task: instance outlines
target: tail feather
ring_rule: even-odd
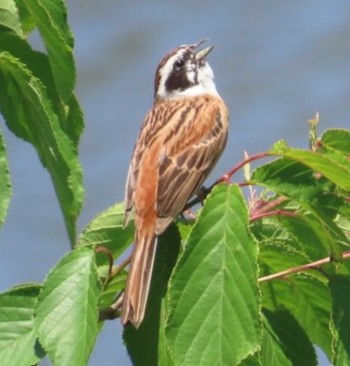
[[[127,282],[124,294],[121,317],[122,324],[124,325],[130,321],[137,329],[139,327],[144,317],[147,302],[151,279],[155,255],[156,243],[156,237],[153,232],[151,234],[141,237],[137,231],[136,235],[135,246],[132,255]]]

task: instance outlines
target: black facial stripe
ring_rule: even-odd
[[[169,93],[176,90],[184,90],[191,86],[191,82],[188,80],[186,71],[185,67],[182,68],[177,70],[175,69],[171,72],[167,80],[166,79],[165,87],[167,91]]]
[[[198,84],[198,66],[197,66],[194,71],[195,71],[195,77],[194,78],[195,84]]]
[[[155,86],[154,95],[156,98],[156,94],[159,87],[160,81],[160,76],[161,78],[160,72],[161,70],[171,57],[179,51],[182,47],[177,47],[170,52],[162,59],[158,65],[155,75]]]
[[[191,62],[191,57],[193,57],[192,51],[188,50],[183,56],[183,59],[185,62],[183,67],[179,67],[177,62],[175,61],[171,72],[166,81],[165,86],[167,92],[170,93],[176,90],[182,91],[197,83],[197,73],[195,69],[195,83],[189,80],[187,74],[186,65]]]

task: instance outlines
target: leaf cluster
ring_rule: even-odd
[[[123,338],[134,365],[317,365],[315,345],[322,349],[334,365],[350,365],[350,265],[349,261],[350,219],[350,130],[330,129],[317,137],[316,121],[311,121],[310,148],[303,150],[290,147],[283,141],[276,143],[269,151],[249,157],[225,174],[210,191],[202,207],[187,218],[178,218],[159,239],[146,316],[140,328],[125,326]],[[75,75],[72,35],[66,21],[67,13],[62,0],[0,0],[0,109],[10,130],[35,148],[39,158],[51,177],[73,249],[53,267],[42,284],[21,284],[0,294],[0,365],[37,365],[47,354],[53,365],[86,365],[98,335],[105,322],[119,316],[119,297],[124,287],[127,274],[125,252],[133,242],[134,225],[123,228],[123,204],[117,204],[101,213],[87,225],[84,231],[76,238],[75,223],[81,209],[83,197],[82,173],[78,157],[77,148],[83,127],[82,114],[74,93]],[[4,142],[0,133],[0,224],[5,219],[11,195],[10,175]],[[39,30],[45,49],[44,53],[34,50],[27,41],[28,34],[35,29]],[[246,181],[233,184],[227,181],[239,168],[245,166]],[[267,157],[268,161],[250,172],[249,162]]]
[[[76,75],[73,54],[73,37],[66,22],[67,14],[63,0],[0,0],[0,110],[9,129],[20,138],[31,144],[35,149],[42,164],[49,172],[62,212],[71,243],[75,243],[75,223],[82,207],[83,195],[82,172],[77,153],[77,147],[83,127],[82,113],[74,92],[75,79]],[[0,224],[4,222],[11,195],[11,186],[4,141],[0,130],[0,209]],[[27,41],[28,33],[34,29],[38,30],[47,53],[34,50]]]

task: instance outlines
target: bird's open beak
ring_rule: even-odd
[[[196,61],[200,61],[206,58],[207,56],[211,51],[214,47],[215,46],[210,46],[208,47],[207,47],[203,49],[202,49],[197,52],[195,57]]]
[[[203,49],[201,49],[197,51],[195,56],[195,60],[198,61],[204,60],[214,47],[212,46],[210,46]],[[190,46],[194,49],[196,49],[202,44],[208,40],[208,38],[204,38],[206,39],[202,39]]]

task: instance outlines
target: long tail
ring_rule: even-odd
[[[130,321],[137,329],[143,320],[147,302],[151,279],[155,255],[156,243],[156,237],[153,230],[150,234],[141,236],[139,232],[136,233],[135,244],[130,264],[126,287],[124,293],[121,317],[122,324],[124,325]]]

